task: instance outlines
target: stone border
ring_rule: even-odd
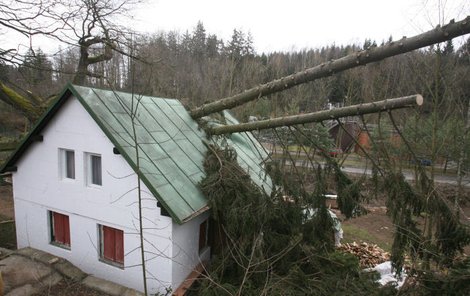
[[[11,256],[20,256],[48,267],[55,271],[40,281],[47,281],[47,283],[55,284],[59,282],[62,278],[66,278],[76,282],[79,282],[89,288],[114,296],[142,296],[144,294],[133,289],[125,287],[115,283],[89,275],[85,273],[65,259],[61,258],[39,250],[28,247],[14,251],[3,248],[0,248],[0,261]],[[21,287],[17,287],[8,293],[14,295],[23,295],[29,289],[35,289],[31,284],[26,284]]]

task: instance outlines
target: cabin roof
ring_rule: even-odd
[[[205,133],[191,117],[181,102],[175,99],[167,99],[108,90],[79,86],[68,84],[62,93],[41,118],[1,169],[0,173],[8,171],[41,133],[66,100],[74,95],[99,126],[122,156],[135,171],[140,173],[141,179],[175,221],[181,224],[200,214],[208,209],[208,201],[197,185],[205,175],[203,165],[208,143],[225,142],[236,150],[238,162],[250,175],[254,183],[262,187],[269,194],[271,190],[271,180],[266,176],[263,161],[268,155],[251,133],[236,133],[224,138],[208,139]],[[225,124],[235,124],[239,122],[224,110]]]

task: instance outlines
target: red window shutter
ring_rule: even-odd
[[[103,244],[103,257],[108,260],[122,264],[124,263],[124,244],[123,231],[121,230],[105,226],[102,226]]]
[[[109,260],[114,261],[115,257],[115,249],[114,245],[115,237],[115,233],[112,228],[105,226],[103,226],[103,245],[104,243],[103,254],[104,258]]]
[[[123,231],[121,230],[115,229],[115,261],[119,263],[124,263],[124,252],[123,235]]]
[[[54,236],[54,241],[65,245],[70,245],[70,234],[69,221],[69,217],[65,215],[58,213],[53,212],[53,216]]]
[[[54,212],[53,214],[54,234],[54,239],[56,242],[63,243],[64,239],[63,233],[64,234],[62,218],[63,215]]]

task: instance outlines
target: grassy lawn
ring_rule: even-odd
[[[391,241],[387,241],[382,238],[370,233],[370,232],[355,225],[347,224],[342,223],[342,227],[344,234],[344,239],[340,242],[345,243],[350,243],[354,242],[359,243],[363,242],[372,243],[377,245],[385,251],[390,252],[391,250]]]
[[[0,215],[0,247],[11,249],[15,249],[16,247],[16,239],[15,222],[10,219],[4,216]]]

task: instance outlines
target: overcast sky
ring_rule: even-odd
[[[380,42],[387,39],[391,34],[395,40],[404,36],[412,36],[431,29],[440,22],[447,23],[450,19],[460,20],[470,13],[470,0],[450,0],[446,1],[428,0],[293,0],[238,0],[234,1],[200,0],[196,1],[180,0],[149,0],[135,14],[138,20],[135,25],[137,29],[145,31],[167,30],[192,31],[198,21],[202,21],[208,33],[214,33],[228,41],[234,28],[241,29],[252,34],[257,52],[263,52],[319,47],[334,43],[338,45],[354,43],[362,44],[366,37]]]
[[[243,30],[252,34],[257,53],[266,52],[296,50],[307,48],[316,48],[332,44],[343,45],[354,43],[362,45],[366,37],[378,41],[387,40],[391,34],[395,40],[404,36],[412,36],[431,29],[440,23],[447,24],[451,19],[460,20],[470,14],[470,0],[340,0],[233,0],[229,1],[217,0],[145,0],[144,4],[131,12],[135,19],[126,25],[137,31],[150,33],[160,31],[176,30],[183,34],[187,29],[190,33],[199,21],[203,22],[207,33],[214,34],[225,40],[230,40],[234,28]],[[11,38],[2,35],[0,39],[4,47],[11,46],[21,49],[28,48],[29,40],[23,37]],[[52,52],[57,46],[50,40],[46,42],[35,36],[32,41],[33,47],[40,47],[47,52]],[[460,38],[456,43],[460,43],[464,39]],[[19,42],[23,45],[18,47]]]

